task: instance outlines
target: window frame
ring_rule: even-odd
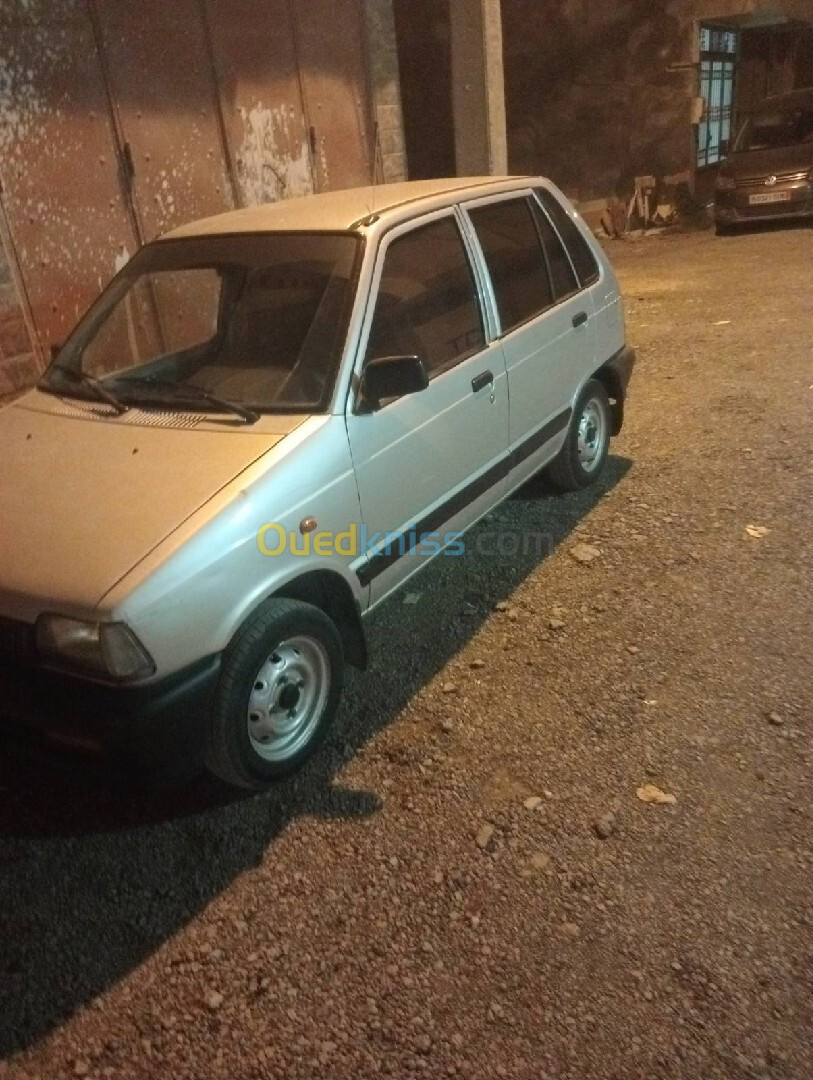
[[[557,296],[550,257],[536,217],[532,212],[535,227],[548,269],[551,285],[551,292],[554,298],[551,308],[568,301],[586,289],[581,283],[570,253],[567,246],[552,219],[539,199],[537,199],[534,191],[532,198],[537,208],[549,225],[563,252],[575,283],[575,288],[567,292]]]
[[[574,227],[581,233],[578,223],[573,217],[566,206],[562,204],[554,193],[547,188],[538,186],[533,189],[534,201],[544,214],[560,241],[573,271],[578,285],[576,292],[588,290],[601,281],[603,271],[601,263],[592,249],[586,237],[581,236],[595,265],[595,274],[583,281],[576,266],[571,252],[555,221],[545,206],[540,194],[544,190],[560,207],[562,211],[572,222]],[[562,297],[563,300],[570,297]],[[576,294],[571,292],[570,296]]]
[[[494,327],[494,335],[491,340],[501,340],[512,334],[525,328],[536,320],[590,287],[582,286],[569,252],[553,222],[536,196],[536,187],[529,187],[478,198],[462,203],[460,207],[477,254],[477,260],[485,277],[485,287]],[[529,212],[545,266],[547,270],[551,294],[554,300],[524,322],[515,325],[507,330],[503,329],[496,297],[486,258],[469,212],[484,206],[509,201],[523,200],[527,202],[533,198],[539,211],[543,213],[561,244],[571,269],[576,285],[574,290],[557,298],[548,255],[531,208]]]
[[[503,327],[498,301],[485,252],[481,243],[474,220],[471,218],[470,211],[475,211],[487,206],[496,205],[506,202],[524,202],[540,249],[544,271],[547,275],[549,291],[552,299],[555,295],[549,261],[534,218],[532,209],[529,204],[528,191],[501,193],[501,197],[488,199],[466,204],[467,217],[477,245],[484,272],[488,277],[488,283],[494,307],[495,320],[497,328],[496,339],[502,339],[517,330],[521,329],[555,306],[555,299],[546,304],[529,317],[507,328]]]
[[[481,347],[447,362],[427,373],[430,385],[436,379],[485,351],[493,340],[493,329],[484,290],[484,283],[476,252],[466,231],[456,203],[394,225],[380,237],[375,255],[373,268],[367,293],[356,350],[355,372],[352,383],[352,416],[370,415],[364,404],[360,391],[361,381],[367,361],[367,352],[386,259],[390,246],[402,237],[447,218],[451,220],[457,231],[471,277],[474,298],[483,331],[483,343]],[[380,412],[404,398],[398,397],[384,403],[376,412]]]
[[[347,280],[342,340],[338,340],[332,369],[325,383],[325,391],[320,401],[303,409],[299,404],[246,404],[264,416],[300,414],[323,415],[335,412],[335,403],[345,391],[343,384],[347,353],[353,339],[356,306],[367,248],[367,238],[361,233],[352,229],[313,229],[254,230],[226,232],[203,232],[187,236],[158,238],[143,245],[109,282],[83,314],[60,349],[59,362],[72,364],[75,359],[81,368],[81,352],[89,338],[97,333],[109,317],[108,298],[113,289],[121,288],[122,292],[116,303],[123,297],[125,289],[135,276],[165,271],[177,272],[180,268],[172,264],[172,248],[230,241],[240,244],[247,242],[262,242],[263,238],[293,236],[350,237],[354,245],[353,265]],[[88,390],[72,383],[70,390],[51,384],[51,376],[58,366],[53,359],[36,383],[38,389],[86,401],[99,400]],[[228,264],[228,259],[213,260],[211,251],[205,250],[199,260],[190,262],[188,269],[209,269]],[[222,338],[223,328],[222,320],[227,291],[221,287],[217,332],[209,343],[216,343]],[[145,268],[142,264],[157,258],[157,265]],[[163,334],[159,315],[156,311],[156,321]]]

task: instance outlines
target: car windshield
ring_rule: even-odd
[[[734,149],[738,152],[780,148],[813,141],[813,109],[797,108],[770,114],[755,115],[746,120],[737,139]]]
[[[346,335],[361,241],[357,235],[317,233],[272,233],[264,234],[209,236],[156,242],[143,247],[89,310],[44,376],[40,387],[61,394],[133,404],[178,405],[204,410],[319,411],[329,403]]]

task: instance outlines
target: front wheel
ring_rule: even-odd
[[[324,740],[340,700],[344,667],[341,638],[333,622],[314,605],[282,598],[272,598],[262,605],[241,628],[226,651],[221,676],[210,719],[205,760],[210,771],[229,784],[246,788],[261,789],[299,769]]]
[[[578,398],[562,448],[547,468],[546,475],[551,482],[562,491],[570,491],[582,489],[595,482],[603,470],[608,455],[611,427],[611,411],[608,395],[603,385],[598,380],[592,379],[586,384]]]

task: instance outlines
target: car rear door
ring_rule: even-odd
[[[558,197],[553,191],[543,187],[537,187],[534,192],[535,197],[541,204],[567,252],[581,288],[589,293],[592,310],[590,317],[595,323],[597,364],[606,359],[608,354],[603,355],[602,342],[615,341],[620,335],[623,344],[622,309],[620,288],[614,274],[589,230],[574,208]]]
[[[377,255],[370,300],[361,336],[356,389],[350,396],[346,421],[368,547],[353,564],[362,584],[370,586],[370,602],[374,604],[421,566],[422,562],[490,508],[504,494],[507,474],[508,406],[507,381],[501,346],[489,344],[481,295],[482,283],[453,207],[392,230],[383,238]],[[361,399],[358,385],[366,360],[389,355],[419,355],[424,362],[430,380],[427,389],[386,402],[372,412]]]
[[[576,392],[595,367],[595,305],[588,289],[583,287],[559,235],[535,195],[529,192],[481,199],[465,205],[464,210],[486,266],[508,374],[510,401],[509,438],[512,488],[534,473],[556,453],[564,438]]]

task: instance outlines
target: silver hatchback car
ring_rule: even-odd
[[[345,664],[367,665],[363,617],[433,557],[459,544],[464,530],[542,468],[561,489],[584,488],[602,473],[611,436],[620,430],[634,354],[626,345],[619,285],[603,252],[562,194],[544,178],[487,178],[418,182],[337,192],[242,210],[187,225],[142,248],[90,308],[33,391],[0,412],[0,717],[4,728],[26,728],[53,743],[111,752],[155,770],[206,767],[231,784],[258,789],[298,768],[323,740],[339,702]]]

